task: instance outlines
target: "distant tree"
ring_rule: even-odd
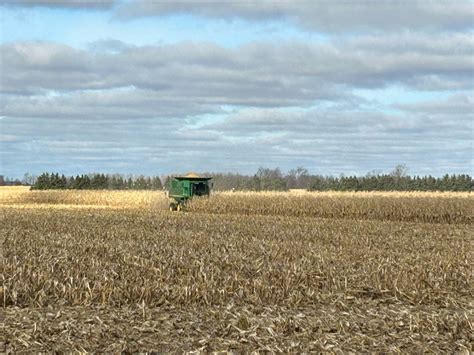
[[[40,190],[49,189],[51,188],[50,177],[49,173],[44,173],[37,177],[35,184],[30,188]]]
[[[397,181],[403,177],[404,177],[407,175],[408,169],[406,165],[404,164],[398,164],[392,171],[389,175],[393,176],[396,180]]]
[[[66,189],[67,187],[67,179],[65,175],[63,173],[59,179],[58,184],[60,189]]]
[[[279,168],[271,169],[261,167],[258,170],[256,176],[260,182],[259,190],[286,190],[287,188],[286,180],[284,179],[280,169]]]
[[[30,186],[35,184],[37,178],[36,176],[31,174],[27,172],[27,173],[24,174],[23,180],[23,184],[27,185],[31,185]]]
[[[145,178],[143,178],[145,177],[141,175],[134,181],[133,186],[133,188],[139,190],[143,190],[147,188],[147,183]]]
[[[132,177],[130,177],[127,179],[126,188],[131,190],[132,188],[133,190],[134,184]]]
[[[287,187],[290,188],[296,188],[298,189],[309,188],[310,182],[310,175],[307,169],[303,167],[298,167],[295,169],[291,169],[288,173],[286,177],[287,183]]]
[[[161,180],[158,176],[154,176],[151,180],[151,188],[155,190],[161,190],[163,188]]]

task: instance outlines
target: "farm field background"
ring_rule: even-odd
[[[293,351],[472,351],[472,255],[474,200],[470,193],[309,193],[300,191],[285,193],[219,193],[208,199],[195,200],[184,213],[167,211],[168,200],[163,192],[111,191],[29,191],[26,187],[0,188],[0,206],[2,269],[1,298],[5,319],[3,348],[7,351],[85,350],[90,351],[262,350]]]

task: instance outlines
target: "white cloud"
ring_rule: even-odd
[[[94,10],[105,10],[113,8],[117,2],[116,0],[96,0],[92,1],[78,0],[3,0],[2,2],[4,6],[19,7],[38,7],[61,8],[71,9]]]
[[[205,17],[231,20],[237,18],[253,21],[268,21],[285,20],[300,26],[308,30],[314,30],[326,32],[336,32],[385,31],[389,30],[398,32],[405,29],[442,30],[459,30],[473,27],[474,3],[469,1],[441,2],[419,0],[407,1],[378,0],[361,2],[343,1],[338,2],[320,1],[309,2],[262,0],[249,0],[226,2],[219,1],[197,2],[144,1],[125,3],[117,8],[117,16],[122,19],[130,19],[143,17],[188,14]]]
[[[468,172],[472,169],[474,41],[472,34],[472,3],[441,4],[433,2],[398,3],[389,1],[352,4],[261,2],[245,1],[226,4],[179,2],[99,3],[93,10],[105,10],[127,19],[184,14],[219,20],[214,25],[236,18],[252,21],[277,21],[281,24],[291,23],[311,33],[324,32],[324,40],[287,40],[249,41],[239,47],[229,48],[209,42],[187,41],[173,44],[141,46],[112,38],[96,41],[82,49],[48,40],[4,43],[1,47],[0,145],[2,170],[20,176],[26,171],[60,170],[71,174],[94,171],[154,174],[190,170],[229,170],[251,173],[261,165],[281,167],[285,170],[302,164],[319,173],[362,173],[375,169],[387,170],[401,162],[408,164],[412,173]],[[91,8],[84,2],[44,2],[26,1],[16,6],[66,7],[85,11]],[[390,92],[393,87],[399,88],[396,98],[389,99],[356,93]],[[423,91],[444,99],[421,101]]]

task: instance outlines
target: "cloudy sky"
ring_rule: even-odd
[[[190,171],[225,171],[252,173],[259,167],[279,167],[284,171],[299,166],[320,174],[362,174],[375,170],[388,171],[399,163],[406,163],[411,174],[473,173],[474,65],[474,2],[464,1],[331,1],[140,1],[4,1],[0,2],[1,29],[0,95],[0,174],[19,178],[26,172],[56,171],[67,174],[98,172],[154,175]]]

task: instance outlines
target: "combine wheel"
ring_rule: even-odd
[[[178,213],[179,212],[183,210],[183,205],[180,203],[178,203],[177,208]]]
[[[170,203],[169,208],[170,211],[174,211],[177,210],[177,206],[176,203]]]

